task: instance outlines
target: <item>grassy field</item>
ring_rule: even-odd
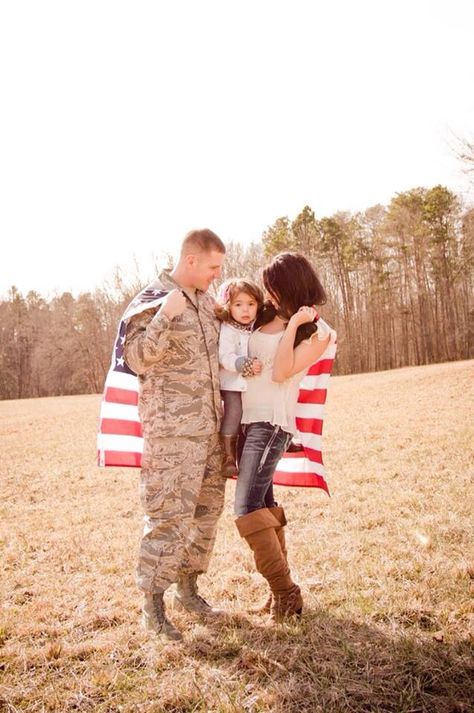
[[[263,617],[247,615],[245,610],[265,597],[264,581],[255,573],[249,551],[236,534],[231,508],[234,483],[228,483],[226,505],[210,570],[200,581],[205,598],[230,612],[226,620],[206,625],[177,610],[170,615],[185,632],[185,642],[163,645],[139,627],[141,597],[134,584],[134,566],[141,525],[136,470],[99,471],[95,465],[95,435],[100,397],[84,396],[0,402],[1,465],[0,550],[2,565],[0,631],[0,711],[84,711],[219,712],[262,711],[446,713],[474,711],[473,608],[474,561],[473,430],[474,362],[460,362],[331,379],[324,438],[331,499],[321,491],[277,488],[277,496],[287,511],[290,562],[306,603],[301,623],[270,627]]]

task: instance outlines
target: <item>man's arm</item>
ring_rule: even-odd
[[[178,290],[174,290],[167,295],[158,312],[154,314],[149,310],[130,318],[127,328],[124,347],[124,357],[127,364],[137,375],[142,375],[152,366],[163,359],[169,345],[169,337],[173,327],[172,320],[183,312],[186,305],[186,297]]]

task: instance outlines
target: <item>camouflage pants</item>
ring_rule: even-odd
[[[140,546],[137,573],[137,583],[140,589],[147,592],[163,591],[176,580],[179,574],[187,572],[206,572],[215,540],[218,519],[222,511],[224,503],[225,480],[222,475],[222,452],[217,433],[203,437],[192,437],[160,438],[151,443],[146,443],[141,472],[140,493],[145,516],[144,534]]]

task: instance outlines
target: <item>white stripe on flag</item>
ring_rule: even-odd
[[[321,360],[330,359],[334,359],[336,355],[337,347],[337,346],[334,342],[330,342],[328,346],[323,354],[318,361]]]
[[[323,418],[325,406],[320,404],[306,403],[297,403],[296,408],[295,415],[300,418],[315,419],[321,420]]]
[[[315,473],[326,479],[326,472],[324,466],[321,464],[310,461],[303,457],[288,457],[286,458],[282,458],[278,463],[276,470],[280,472],[293,473]]]
[[[299,385],[301,389],[308,390],[312,391],[317,388],[320,389],[327,389],[329,380],[330,374],[323,374],[314,376],[310,375],[306,375],[302,380]]]
[[[136,392],[138,389],[138,380],[137,376],[129,374],[124,372],[110,371],[107,376],[106,383],[106,387],[119,388],[134,391]]]
[[[140,422],[140,420],[137,406],[113,403],[111,402],[103,402],[101,409],[101,418],[115,419]]]
[[[135,436],[106,434],[98,434],[97,445],[99,451],[113,451],[139,453],[143,453],[143,438]]]
[[[298,432],[298,437],[305,446],[314,450],[321,452],[322,446],[322,438],[320,435],[316,435],[311,433]]]

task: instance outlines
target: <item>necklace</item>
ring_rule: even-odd
[[[253,321],[251,324],[245,325],[238,322],[233,319],[232,318],[229,322],[230,325],[240,331],[247,332],[252,332],[253,325]]]

